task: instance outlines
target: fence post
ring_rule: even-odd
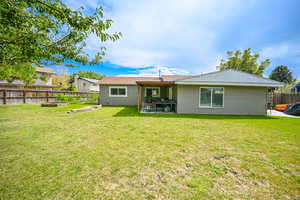
[[[26,91],[24,89],[23,94],[23,103],[26,104]]]
[[[46,102],[49,102],[49,92],[47,90],[46,95]]]
[[[77,92],[55,91],[36,90],[16,89],[12,90],[10,89],[0,89],[0,93],[2,92],[2,96],[0,95],[0,99],[2,99],[3,104],[7,104],[14,103],[14,99],[18,99],[21,100],[16,102],[19,103],[24,103],[31,102],[30,99],[33,99],[32,103],[33,102],[37,102],[35,103],[42,102],[46,102],[44,101],[50,102],[52,98],[56,98],[58,94],[63,94],[69,96],[77,96],[81,99],[87,99],[89,94],[88,92]],[[9,100],[12,99],[12,101]]]
[[[3,104],[7,104],[7,94],[5,88],[3,91]]]

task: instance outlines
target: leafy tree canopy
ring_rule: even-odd
[[[52,84],[56,86],[60,86],[60,89],[63,90],[69,90],[71,87],[70,81],[71,77],[69,74],[67,69],[58,69],[60,70],[56,70],[56,74],[52,75]]]
[[[120,39],[121,33],[109,33],[108,30],[112,24],[112,20],[108,19],[104,19],[103,9],[100,7],[96,9],[92,15],[88,16],[84,14],[84,8],[77,10],[72,10],[59,0],[0,0],[0,79],[9,81],[16,80],[21,80],[27,83],[32,82],[34,71],[31,66],[33,65],[62,64],[65,60],[70,59],[82,64],[96,64],[100,62],[105,53],[105,47],[101,48],[92,59],[84,50],[86,38],[91,34],[95,34],[99,38],[99,42],[104,42],[109,40],[114,41]]]
[[[259,54],[251,54],[251,49],[249,48],[241,52],[240,50],[234,51],[228,51],[227,54],[227,60],[222,59],[220,65],[216,67],[218,68],[216,69],[223,70],[232,69],[249,73],[262,76],[265,69],[269,66],[270,62],[270,59],[267,59],[259,63],[258,60],[260,56]]]
[[[78,75],[80,77],[94,79],[99,80],[103,78],[105,76],[102,74],[90,71],[79,71],[71,75],[71,82],[73,82],[76,75]]]
[[[287,66],[281,65],[279,66],[278,66],[271,72],[270,79],[286,83],[286,84],[290,84],[295,81],[294,80],[292,73]]]

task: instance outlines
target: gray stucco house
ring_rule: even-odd
[[[163,75],[160,77],[104,77],[100,82],[100,88],[101,94],[100,103],[103,105],[118,105],[137,106],[139,111],[144,112],[174,112],[178,113],[221,114],[261,115],[265,115],[267,111],[267,102],[268,88],[275,88],[283,86],[279,82],[247,73],[233,70],[227,70],[192,76]]]
[[[78,89],[79,92],[99,92],[99,80],[87,78],[76,76],[75,76],[73,84],[74,87]]]

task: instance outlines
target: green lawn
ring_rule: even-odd
[[[66,114],[66,110],[84,105],[74,105],[58,108],[42,108],[37,105],[20,105],[18,106],[0,106],[0,199],[300,199],[300,119],[257,116],[191,115],[161,114],[138,114],[134,108],[128,107],[105,107],[101,110],[72,114]]]

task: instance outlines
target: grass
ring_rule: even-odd
[[[0,106],[0,199],[300,199],[300,119],[259,116],[194,115],[164,114],[138,114],[133,107],[105,107],[101,110],[72,114],[66,114],[67,110],[85,105],[70,105],[66,107],[54,108],[42,108],[36,105],[19,105],[17,106]]]

